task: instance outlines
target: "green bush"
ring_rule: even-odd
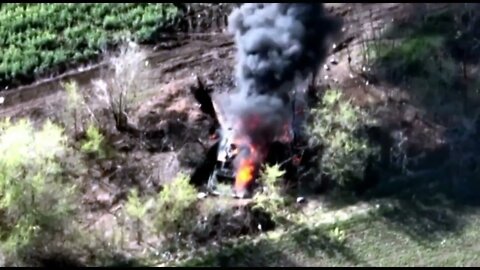
[[[194,215],[196,211],[197,191],[190,183],[190,179],[187,175],[181,174],[172,181],[172,182],[165,185],[156,200],[154,210],[154,226],[157,233],[161,233],[167,237],[179,235],[178,233],[183,234],[189,232],[193,225],[194,225],[195,219],[192,215]]]
[[[162,242],[162,249],[169,249],[178,247],[178,245],[189,239],[196,224],[198,211],[196,203],[197,201],[197,191],[190,183],[189,177],[184,174],[180,174],[169,183],[163,186],[163,190],[157,195],[153,196],[149,195],[145,196],[140,196],[138,190],[134,189],[129,194],[124,211],[126,217],[126,221],[132,229],[134,237],[139,245],[143,240],[144,236],[153,233],[167,242]]]
[[[92,124],[90,124],[87,129],[86,134],[86,139],[82,141],[81,149],[84,153],[89,154],[95,155],[99,158],[105,158],[107,154],[106,155],[104,136],[96,126]]]
[[[67,94],[66,111],[64,116],[65,126],[73,126],[76,135],[80,130],[83,130],[82,119],[82,105],[84,105],[84,101],[83,97],[79,92],[78,88],[78,84],[74,81],[70,81],[62,84],[62,85],[65,90]]]
[[[273,215],[274,219],[285,210],[286,201],[285,197],[282,193],[281,187],[279,183],[286,171],[281,170],[279,164],[272,166],[265,166],[261,171],[259,176],[258,181],[263,184],[263,188],[262,192],[255,194],[253,198],[256,204],[254,208],[260,208],[265,211]]]
[[[136,232],[137,243],[141,244],[142,238],[143,226],[147,224],[144,220],[148,211],[152,206],[153,200],[145,201],[140,198],[137,189],[133,189],[128,196],[127,201],[125,207],[125,211],[127,215],[133,220],[134,228]]]
[[[380,80],[397,85],[408,91],[412,101],[420,104],[435,114],[443,111],[449,114],[457,114],[451,109],[453,103],[459,103],[458,98],[460,93],[468,90],[468,84],[464,83],[468,76],[468,68],[462,60],[468,61],[474,51],[473,38],[465,38],[469,35],[465,31],[463,23],[459,23],[454,17],[463,15],[450,11],[443,13],[432,15],[422,20],[414,20],[393,26],[386,31],[385,37],[366,44],[367,51],[373,56],[369,63],[364,63],[369,67],[371,75]]]
[[[42,235],[59,233],[63,233],[66,224],[71,219],[74,212],[74,206],[72,202],[75,188],[73,184],[63,182],[61,174],[63,166],[60,162],[67,153],[66,139],[61,128],[49,122],[45,123],[40,131],[36,131],[30,122],[23,120],[13,123],[8,120],[0,123],[0,246],[3,252],[9,255],[14,255],[35,243]]]
[[[321,173],[329,176],[339,185],[343,187],[348,187],[359,182],[364,180],[364,173],[368,162],[370,158],[379,156],[379,148],[369,143],[368,138],[364,130],[364,125],[368,124],[368,119],[365,113],[349,101],[343,100],[340,91],[336,90],[328,90],[325,93],[318,107],[312,110],[312,123],[308,129],[309,134],[320,141],[323,146],[319,166]]]

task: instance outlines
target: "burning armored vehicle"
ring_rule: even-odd
[[[315,3],[245,3],[230,14],[228,21],[229,32],[234,35],[235,44],[237,48],[236,67],[236,92],[228,95],[222,102],[212,102],[219,126],[218,135],[220,140],[216,166],[207,184],[213,190],[217,181],[226,180],[234,181],[234,190],[237,196],[243,197],[254,182],[260,166],[266,161],[271,152],[276,150],[275,143],[286,145],[290,154],[294,153],[296,143],[302,139],[302,126],[304,117],[306,91],[308,78],[317,72],[320,65],[326,57],[328,51],[327,38],[340,29],[337,21],[325,15],[323,4]]]
[[[256,144],[250,140],[246,134],[238,131],[242,129],[241,125],[228,125],[222,112],[216,103],[213,103],[220,127],[217,131],[214,136],[219,139],[219,145],[215,167],[208,180],[208,187],[209,191],[215,194],[215,187],[218,182],[234,183],[234,195],[238,197],[244,197],[254,186],[261,164],[265,163],[272,151],[270,150],[276,150],[274,145],[283,146],[284,154],[287,158],[281,163],[292,162],[296,165],[300,163],[302,142],[304,142],[303,124],[305,119],[305,113],[306,105],[304,93],[306,89],[302,89],[301,94],[294,92],[290,108],[290,112],[293,117],[284,119],[285,120],[282,132],[272,140],[263,144]],[[259,116],[255,114],[245,120],[252,125],[255,130],[255,124],[261,124],[261,121],[255,121]]]

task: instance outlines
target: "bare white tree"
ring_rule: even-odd
[[[141,92],[149,89],[148,78],[150,69],[146,57],[146,52],[133,42],[129,42],[121,47],[118,55],[109,58],[107,62],[108,66],[107,72],[100,79],[93,81],[94,95],[96,99],[108,107],[115,121],[118,130],[127,130],[130,126],[128,119],[128,113],[137,95]]]

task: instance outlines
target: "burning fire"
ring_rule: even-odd
[[[234,192],[238,195],[244,194],[254,181],[259,168],[267,156],[271,143],[276,141],[284,143],[290,143],[293,139],[293,128],[290,118],[286,117],[283,123],[272,125],[266,117],[260,113],[249,112],[240,116],[233,116],[227,122],[222,110],[214,103],[214,107],[218,116],[220,125],[223,132],[211,134],[211,139],[217,139],[219,136],[225,138],[225,146],[219,150],[218,160],[224,162],[228,159],[233,158],[234,162],[233,164],[235,173]]]
[[[240,165],[237,172],[235,182],[235,190],[240,191],[245,190],[249,184],[253,181],[254,177],[255,168],[255,164],[252,159],[246,158],[241,160]]]
[[[237,124],[236,129],[244,131],[236,135],[234,142],[235,147],[233,150],[236,156],[237,162],[234,188],[236,192],[244,192],[255,179],[255,175],[259,166],[264,160],[268,151],[269,144],[273,141],[290,142],[293,138],[290,124],[287,122],[283,125],[281,133],[277,135],[269,140],[268,136],[266,141],[257,145],[252,140],[252,132],[255,133],[262,124],[262,120],[259,115],[253,114],[242,119]]]
[[[234,162],[236,172],[235,189],[245,189],[254,179],[259,167],[265,160],[273,143],[292,143],[301,131],[301,124],[305,117],[304,111],[296,111],[296,100],[303,102],[305,91],[296,89],[305,88],[310,74],[315,74],[328,52],[325,46],[329,36],[337,32],[339,24],[325,14],[323,4],[290,3],[286,4],[258,4],[248,3],[234,10],[229,16],[229,33],[235,36],[235,44],[238,50],[236,69],[242,72],[236,72],[236,78],[238,93],[229,96],[228,103],[223,114],[219,113],[218,122],[234,126],[222,135],[228,141],[232,140],[239,149],[234,151],[237,155]],[[289,37],[289,42],[285,43],[284,37]]]
[[[236,192],[241,192],[245,191],[252,182],[255,176],[255,172],[261,158],[257,150],[254,145],[245,140],[237,139],[235,142],[235,150],[238,160],[238,165],[236,171],[235,181],[234,188]]]

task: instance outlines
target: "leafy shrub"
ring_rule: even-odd
[[[196,207],[197,195],[197,191],[190,183],[189,177],[184,174],[180,174],[169,183],[163,186],[163,190],[157,196],[149,196],[141,197],[136,189],[132,190],[129,194],[125,207],[126,221],[132,227],[137,243],[142,243],[144,234],[154,233],[168,242],[162,242],[162,247],[167,249],[174,248],[181,244],[190,237],[193,229],[197,222],[196,215],[198,212]]]
[[[96,155],[99,158],[105,158],[106,154],[104,142],[104,136],[103,136],[98,128],[92,124],[90,124],[87,129],[86,134],[86,139],[82,142],[81,149],[84,153]]]
[[[61,161],[68,151],[66,144],[66,138],[63,134],[63,129],[47,121],[41,130],[35,131],[31,123],[26,120],[21,120],[13,124],[8,120],[0,123],[0,241],[2,250],[9,255],[16,255],[35,243],[42,235],[62,233],[67,223],[72,217],[74,206],[72,202],[75,188],[74,184],[64,183],[61,178],[62,166]]]
[[[366,115],[357,107],[350,102],[341,99],[342,95],[338,90],[327,90],[324,95],[319,106],[312,110],[312,123],[308,130],[311,136],[318,139],[324,147],[322,151],[319,166],[321,173],[329,176],[340,186],[346,187],[364,180],[364,174],[367,164],[371,157],[378,157],[379,153],[379,148],[369,143],[368,138],[363,129],[364,125],[368,123]]]
[[[126,213],[129,217],[133,219],[135,230],[137,233],[137,243],[140,243],[142,240],[142,228],[145,223],[143,220],[146,216],[147,212],[152,206],[153,200],[150,200],[146,202],[140,198],[137,189],[133,189],[130,193],[127,199],[127,204],[126,202],[125,209]]]
[[[334,227],[336,228],[330,230],[328,233],[330,240],[338,244],[342,244],[344,243],[346,239],[346,232],[338,227]]]
[[[82,104],[84,103],[83,96],[79,93],[78,88],[78,84],[74,81],[70,81],[62,84],[67,94],[66,110],[65,121],[66,126],[74,126],[74,129],[76,135],[80,129],[82,121]]]
[[[281,186],[279,185],[279,181],[285,173],[285,171],[281,170],[279,164],[271,166],[265,166],[261,171],[259,176],[258,181],[263,184],[263,188],[262,192],[255,194],[253,198],[256,204],[254,208],[259,208],[268,213],[272,214],[272,218],[276,221],[280,218],[285,209],[286,204],[287,204],[285,196],[282,192]]]
[[[372,73],[377,79],[384,80],[408,89],[413,101],[419,102],[433,113],[440,113],[455,114],[461,111],[452,112],[452,103],[458,103],[459,93],[466,93],[468,85],[463,83],[467,77],[468,69],[466,64],[469,60],[478,58],[474,38],[468,32],[476,28],[467,27],[463,23],[472,24],[475,20],[464,21],[455,19],[456,16],[463,17],[460,5],[458,11],[450,10],[437,14],[433,14],[422,20],[414,20],[393,26],[384,34],[386,38],[381,38],[365,45],[373,56],[369,65]]]
[[[156,200],[154,211],[154,224],[155,228],[158,233],[163,233],[165,236],[170,237],[174,234],[182,234],[190,231],[195,221],[192,215],[196,212],[195,203],[197,200],[197,191],[190,183],[188,175],[181,174],[170,183],[166,184]]]

